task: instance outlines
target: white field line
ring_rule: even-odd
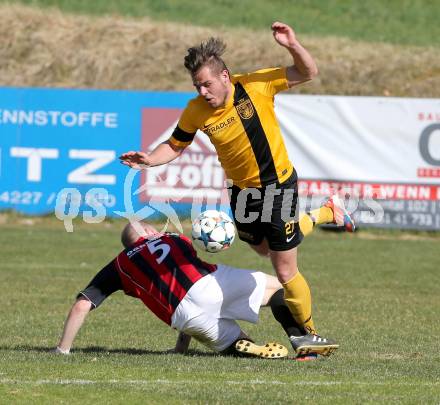
[[[114,379],[104,380],[65,379],[50,379],[28,380],[1,378],[0,384],[11,385],[21,384],[28,385],[88,385],[107,384],[148,386],[149,385],[189,385],[193,383],[193,380],[169,380],[165,379],[147,380],[118,380]],[[282,385],[327,386],[350,385],[350,384],[362,386],[382,386],[386,385],[401,386],[419,386],[429,387],[440,386],[440,381],[432,382],[416,382],[412,383],[387,381],[377,382],[353,381],[299,381],[283,382],[279,381],[255,379],[256,380],[238,381],[224,381],[223,383],[229,385]],[[203,384],[214,384],[218,385],[218,381],[204,381]]]

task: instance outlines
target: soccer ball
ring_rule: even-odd
[[[197,247],[211,253],[215,253],[229,248],[233,242],[235,237],[235,228],[233,222],[229,216],[223,212],[215,210],[208,210],[203,212],[193,221],[192,228],[192,238]]]

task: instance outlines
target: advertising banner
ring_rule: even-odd
[[[193,203],[227,204],[224,174],[208,135],[198,132],[193,142],[179,158],[169,164],[138,172],[120,164],[118,158],[121,153],[131,150],[151,150],[170,136],[183,109],[194,93],[2,88],[0,92],[0,210],[12,209],[25,214],[37,215],[55,212],[57,216],[72,218],[81,216],[90,222],[98,222],[106,216],[137,216],[145,218],[160,213],[169,217],[177,213],[189,216]],[[360,225],[420,229],[440,229],[440,99],[419,99],[278,95],[275,100],[276,111],[290,157],[298,173],[302,209],[312,208],[335,191],[346,196],[348,207]]]
[[[414,99],[370,97],[302,96],[280,95],[276,101],[277,114],[291,158],[298,172],[300,180],[299,190],[304,199],[314,195],[328,196],[336,189],[349,196],[348,203],[358,223],[371,226],[422,229],[440,229],[440,99]]]
[[[130,173],[126,166],[119,164],[118,155],[130,150],[139,150],[148,136],[158,137],[169,128],[174,127],[177,120],[176,109],[182,109],[192,94],[188,93],[171,93],[120,91],[1,88],[0,93],[0,210],[11,209],[22,213],[35,215],[51,213],[57,208],[73,218],[85,212],[91,222],[101,220],[106,216],[122,215],[127,212],[135,213],[144,207],[137,193],[140,187],[141,177],[139,173]],[[162,114],[157,114],[157,108],[162,109]]]

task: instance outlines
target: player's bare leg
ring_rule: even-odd
[[[268,243],[266,239],[262,239],[264,240],[258,245],[254,245],[250,244],[248,245],[259,255],[265,257],[269,257],[269,254],[270,252]]]

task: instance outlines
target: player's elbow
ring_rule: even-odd
[[[313,80],[317,75],[318,77],[319,71],[316,65],[309,67],[305,75],[306,76],[306,80]]]
[[[165,142],[165,144],[167,144],[176,155],[179,156],[182,154],[185,149],[185,147],[183,147],[177,146],[172,143],[168,141]]]
[[[72,309],[72,312],[78,314],[88,313],[91,309],[92,308],[92,304],[89,300],[80,298],[80,299],[77,300]]]
[[[311,80],[318,75],[318,67],[314,64],[311,64],[304,66],[301,69],[294,65],[287,68],[286,75],[289,87],[291,87]]]
[[[312,70],[312,78],[313,78],[319,75],[319,70],[317,66],[315,65],[313,69]]]

